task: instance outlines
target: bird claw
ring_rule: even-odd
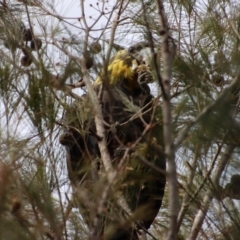
[[[153,81],[153,78],[150,72],[147,71],[147,72],[140,73],[138,77],[137,81],[140,85],[149,83]]]

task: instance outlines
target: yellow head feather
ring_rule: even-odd
[[[105,79],[110,82],[108,83],[111,85],[115,85],[119,82],[121,81],[125,81],[126,85],[130,85],[129,86],[138,84],[137,83],[136,78],[136,70],[138,66],[138,63],[136,59],[132,56],[131,56],[127,50],[121,50],[111,59],[107,69],[107,76],[102,72],[97,78],[94,83],[95,86],[100,85],[104,80]]]

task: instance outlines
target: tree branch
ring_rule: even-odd
[[[161,0],[155,0],[156,3],[160,25],[160,29],[159,32],[162,37],[162,48],[161,46],[162,54],[162,64],[163,68],[162,73],[161,83],[163,95],[163,107],[162,105],[163,113],[163,130],[165,149],[165,153],[168,161],[167,178],[168,182],[169,198],[170,224],[168,235],[167,239],[172,240],[176,239],[177,233],[177,227],[178,205],[178,187],[176,166],[175,159],[175,151],[172,136],[172,127],[171,104],[171,98],[170,93],[171,87],[171,72],[173,57],[175,53],[175,44],[172,42],[174,49],[171,49],[169,40],[171,39],[169,33],[169,28],[163,3]]]

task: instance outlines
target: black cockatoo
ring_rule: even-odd
[[[105,204],[105,208],[102,214],[102,225],[99,232],[99,239],[112,240],[123,240],[138,239],[139,230],[148,230],[155,218],[161,206],[166,180],[165,172],[166,164],[163,149],[163,141],[160,106],[151,94],[148,84],[153,80],[149,68],[136,53],[139,49],[139,44],[126,50],[121,50],[111,59],[107,68],[107,73],[101,72],[94,84],[95,91],[102,91],[100,102],[102,109],[107,137],[107,147],[111,157],[113,165],[119,174],[117,181],[112,188]],[[97,204],[102,191],[107,183],[104,179],[104,170],[101,164],[101,155],[98,146],[98,138],[95,127],[93,107],[87,93],[66,110],[65,119],[66,128],[60,139],[60,143],[66,147],[69,177],[75,188],[87,188],[88,197]],[[118,205],[114,195],[116,191],[121,191],[134,215],[129,217]],[[91,214],[94,209],[88,209],[88,205],[81,202],[79,207],[83,217],[91,230],[92,223]]]

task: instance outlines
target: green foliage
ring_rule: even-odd
[[[0,76],[0,216],[0,239],[88,239],[90,232],[84,221],[72,202],[70,184],[66,171],[65,151],[59,143],[59,136],[63,131],[61,127],[70,127],[63,121],[63,113],[68,113],[69,122],[77,120],[82,130],[85,124],[93,121],[96,113],[89,98],[78,98],[86,91],[73,86],[81,83],[82,73],[79,63],[80,59],[91,47],[90,43],[99,43],[88,66],[90,77],[94,80],[106,63],[108,47],[104,40],[114,38],[114,43],[127,47],[134,42],[145,41],[153,42],[156,54],[156,63],[149,49],[144,53],[149,60],[154,76],[155,88],[160,88],[157,72],[162,73],[163,65],[161,19],[154,0],[147,1],[130,1],[129,5],[119,5],[114,7],[106,1],[103,10],[101,1],[91,3],[96,14],[89,15],[87,1],[83,1],[85,12],[80,13],[80,8],[76,18],[74,14],[66,15],[49,1],[40,4],[36,1],[4,1],[0,6],[0,49],[1,53]],[[171,90],[172,136],[175,143],[183,136],[181,144],[176,146],[176,159],[179,184],[180,210],[186,206],[179,232],[179,239],[187,239],[197,215],[204,206],[204,197],[211,196],[203,224],[197,228],[199,232],[197,239],[237,239],[239,234],[238,199],[225,194],[232,175],[239,172],[239,102],[240,84],[238,79],[240,60],[239,48],[240,44],[240,10],[236,1],[217,1],[209,0],[201,4],[197,1],[185,0],[177,1],[163,2],[171,34],[177,47],[172,69]],[[133,168],[141,169],[144,165],[139,157],[143,156],[145,160],[155,158],[158,154],[159,147],[164,148],[162,126],[163,122],[161,109],[157,108],[154,114],[155,125],[130,155],[128,161],[132,164],[129,168],[130,175],[122,174],[119,178],[119,184],[124,177],[130,177],[129,184],[140,184],[142,175],[138,172],[132,172]],[[164,202],[158,217],[150,230],[157,239],[163,239],[169,227],[169,193],[166,187]],[[92,217],[95,213],[107,184],[103,181],[84,199],[90,211]],[[31,51],[30,42],[23,41],[23,30],[32,28],[35,36],[43,41],[41,51]],[[111,211],[104,209],[104,213],[109,219],[123,216],[121,209],[113,206]],[[20,59],[26,54],[31,57],[32,63],[27,67],[21,66]],[[122,97],[128,112],[139,112],[138,108]],[[220,164],[230,147],[235,148],[224,165]],[[157,102],[161,106],[163,101],[161,92],[153,87],[157,95]],[[216,171],[221,168],[221,173],[216,185],[213,179]],[[108,194],[109,203],[116,202],[113,191]],[[70,114],[72,102],[76,105],[77,113]],[[120,14],[119,19],[113,19],[117,10]],[[91,200],[99,195],[98,204]],[[113,23],[117,24],[116,32],[111,32],[114,28]],[[151,169],[151,176],[158,173]],[[236,78],[236,84],[228,89]],[[184,136],[184,128],[190,126]],[[54,75],[58,82],[53,82]],[[132,191],[131,187],[125,191]],[[122,127],[124,133],[128,132]]]

